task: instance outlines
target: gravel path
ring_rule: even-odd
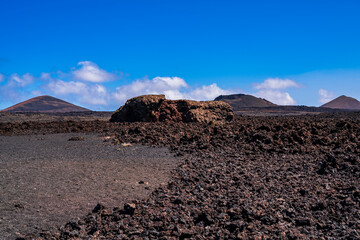
[[[37,135],[25,136],[0,136],[0,239],[6,239],[13,238],[22,234],[38,232],[48,228],[55,227],[78,216],[82,216],[93,209],[95,205],[99,202],[109,207],[121,206],[125,202],[134,199],[146,198],[155,188],[169,180],[170,171],[177,165],[177,160],[166,148],[154,148],[134,145],[129,147],[104,142],[102,137],[96,134],[79,134],[70,133],[66,134]],[[67,141],[74,136],[84,137],[84,141]]]

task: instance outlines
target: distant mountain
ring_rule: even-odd
[[[77,112],[90,111],[89,109],[83,108],[62,100],[54,97],[48,96],[44,95],[46,96],[39,96],[17,104],[1,111],[2,112],[49,112],[47,113],[56,112]]]
[[[342,109],[360,110],[360,102],[356,99],[342,95],[342,96],[339,97],[321,106],[321,107],[325,108]]]
[[[270,107],[277,106],[277,105],[271,102],[264,99],[255,97],[251,95],[241,94],[235,94],[231,95],[221,95],[216,98],[215,97],[215,101],[223,101],[229,103],[235,112],[236,111],[241,110],[241,108],[265,107]]]

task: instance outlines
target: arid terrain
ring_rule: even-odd
[[[113,112],[103,112],[86,111],[82,112],[78,112],[58,113],[59,112],[53,113],[46,113],[22,112],[13,113],[9,112],[0,112],[0,123],[12,123],[35,122],[50,122],[73,121],[91,121],[95,120],[104,121],[108,121],[110,118]]]
[[[62,239],[239,239],[360,239],[360,113],[343,113],[291,116],[258,117],[250,116],[239,116],[230,123],[113,123],[103,120],[78,120],[11,123],[0,123],[0,135],[38,135],[58,133],[95,133],[111,137],[111,142],[115,148],[125,143],[162,147],[168,147],[178,160],[166,185],[159,186],[146,199],[136,198],[123,206],[120,200],[118,207],[98,205],[87,214],[78,215],[74,220],[59,225],[60,228],[42,229],[31,234],[25,231],[21,232],[23,238]],[[57,208],[59,214],[67,209]],[[108,172],[105,165],[102,172]],[[142,154],[147,154],[146,148]]]
[[[22,234],[40,232],[44,229],[55,229],[63,223],[83,215],[92,210],[95,205],[99,203],[114,207],[135,199],[147,198],[151,191],[160,184],[164,184],[169,180],[170,172],[176,165],[178,160],[166,149],[137,146],[115,146],[109,142],[105,142],[103,137],[93,133],[79,134],[66,133],[64,134],[32,135],[22,136],[0,136],[0,239],[14,239]]]

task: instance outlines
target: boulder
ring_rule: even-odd
[[[127,100],[126,104],[119,108],[111,117],[110,121],[113,122],[188,122],[220,122],[231,121],[234,117],[234,116],[231,106],[227,103],[220,101],[205,101],[175,100],[167,100],[164,95],[144,95]]]

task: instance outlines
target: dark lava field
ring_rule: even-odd
[[[337,114],[267,117],[237,117],[232,123],[112,123],[104,121],[70,121],[38,123],[34,122],[20,123],[0,123],[0,135],[41,134],[63,132],[97,132],[111,135],[114,144],[130,143],[154,146],[165,146],[182,159],[172,173],[171,179],[165,186],[155,189],[147,200],[135,200],[115,208],[108,208],[100,204],[95,206],[91,213],[64,224],[54,233],[44,232],[39,235],[29,235],[24,238],[55,239],[360,239],[360,113],[340,113]]]

